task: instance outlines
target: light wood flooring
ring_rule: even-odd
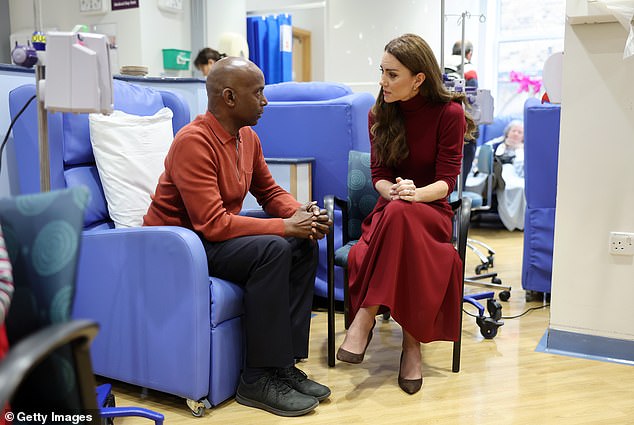
[[[542,308],[515,319],[507,319],[494,339],[483,339],[473,317],[464,314],[462,359],[460,373],[451,373],[451,343],[439,342],[423,345],[423,389],[415,395],[408,395],[401,391],[396,382],[400,350],[401,330],[395,322],[379,319],[373,340],[361,365],[351,365],[338,362],[335,368],[328,368],[326,362],[326,313],[317,311],[312,321],[310,358],[298,366],[312,378],[331,387],[333,395],[310,414],[296,418],[282,418],[257,409],[244,407],[231,400],[206,411],[203,418],[192,417],[183,399],[119,383],[113,384],[118,406],[131,405],[149,408],[164,413],[167,424],[347,424],[468,424],[472,425],[523,424],[634,424],[634,368],[617,364],[542,353],[534,351],[549,324],[549,308]],[[543,306],[541,302],[526,302],[521,286],[522,233],[495,229],[473,228],[469,235],[493,246],[496,251],[495,271],[499,272],[504,284],[513,286],[511,299],[503,304],[503,316],[519,315],[528,308]],[[128,425],[148,423],[144,418],[120,418],[116,423]],[[338,315],[337,346],[342,342],[344,335],[342,315]],[[474,254],[468,254],[468,271],[472,272],[478,260]],[[467,291],[479,292],[483,289],[466,287]],[[467,311],[475,313],[475,307],[464,306]]]

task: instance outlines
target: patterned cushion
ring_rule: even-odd
[[[370,165],[370,154],[366,152],[350,151],[348,162],[348,177],[347,181],[348,193],[348,236],[350,240],[358,240],[361,235],[361,225],[366,216],[373,210],[379,196],[374,187],[372,181]]]
[[[335,251],[335,265],[342,267],[347,267],[348,259],[348,255],[351,249],[359,240],[353,240],[344,245]]]
[[[0,221],[13,270],[15,291],[6,322],[6,326],[9,343],[13,345],[28,335],[49,325],[69,321],[75,289],[75,282],[84,208],[88,202],[89,192],[83,186],[59,191],[19,196],[0,200]],[[29,395],[29,400],[14,400],[13,406],[35,406],[41,411],[72,409],[79,406],[72,356],[69,347],[62,347],[41,364],[24,383],[20,393]],[[46,406],[39,400],[49,400],[52,405]],[[37,394],[47,394],[41,398]]]

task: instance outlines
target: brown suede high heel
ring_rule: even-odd
[[[376,319],[369,332],[366,345],[363,352],[359,354],[353,353],[346,350],[340,347],[337,352],[336,358],[341,361],[354,364],[358,364],[362,362],[369,344],[373,336],[373,331],[376,324]]]
[[[415,379],[409,379],[401,378],[401,368],[402,362],[403,352],[401,352],[399,367],[398,384],[401,389],[405,392],[409,394],[414,394],[420,390],[422,386],[423,382],[423,378]]]

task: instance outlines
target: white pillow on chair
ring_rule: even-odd
[[[90,136],[95,160],[107,203],[110,217],[117,228],[141,226],[151,200],[150,196],[154,193],[159,177],[164,170],[164,160],[173,139],[172,119],[173,115],[172,111],[165,107],[152,116],[142,116],[132,115],[116,110],[111,115],[89,114]]]

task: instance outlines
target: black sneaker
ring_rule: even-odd
[[[328,397],[331,393],[331,391],[328,387],[309,379],[305,373],[294,366],[278,369],[278,374],[281,380],[287,383],[291,387],[299,392],[316,398],[317,400],[322,401]]]
[[[289,417],[294,416],[300,416],[310,412],[318,406],[319,402],[315,397],[301,393],[292,388],[278,376],[277,372],[264,375],[252,384],[246,383],[241,377],[236,396],[236,401],[241,404],[252,407],[259,408],[277,415]]]

